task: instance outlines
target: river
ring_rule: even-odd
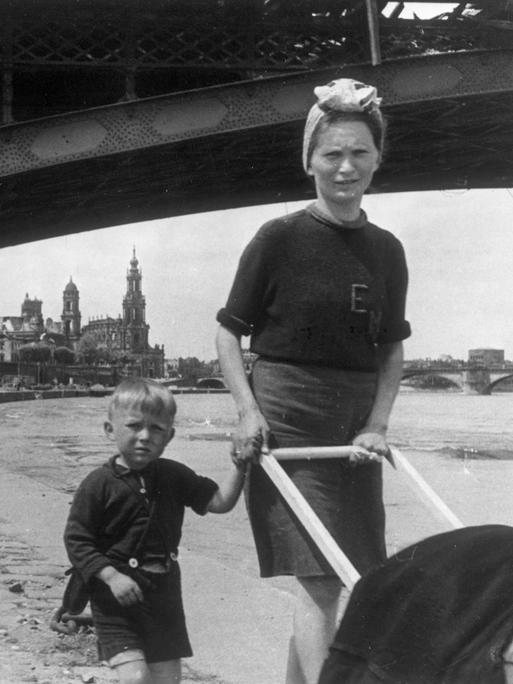
[[[404,390],[397,397],[390,428],[389,441],[399,448],[465,524],[513,523],[513,498],[511,491],[513,480],[513,394],[505,393],[488,396],[470,396],[449,392],[425,392]],[[105,461],[112,454],[112,444],[105,439],[102,428],[109,398],[82,398],[38,400],[0,405],[0,419],[2,426],[2,448],[0,452],[0,467],[23,474],[71,496],[79,481],[95,466]],[[177,435],[166,451],[167,456],[183,461],[199,472],[220,479],[230,466],[228,435],[237,424],[232,398],[227,394],[178,395]],[[184,525],[183,546],[216,559],[232,568],[252,576],[257,576],[256,561],[244,506],[241,502],[230,515],[199,517],[189,514]],[[386,464],[384,468],[388,547],[391,552],[410,542],[443,529],[441,524],[411,491],[406,478]]]

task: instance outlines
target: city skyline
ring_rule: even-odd
[[[0,315],[17,315],[26,292],[42,300],[44,318],[58,318],[62,312],[62,292],[71,275],[80,292],[80,307],[83,323],[94,316],[118,316],[124,291],[127,265],[135,244],[143,278],[143,290],[147,303],[147,321],[150,325],[151,344],[164,344],[166,358],[195,356],[203,360],[215,359],[216,311],[224,305],[243,248],[262,223],[272,218],[305,206],[305,201],[200,214],[110,228],[40,241],[3,249],[0,276],[1,297]],[[509,294],[513,287],[512,253],[513,196],[505,189],[368,195],[363,200],[370,220],[394,233],[404,244],[410,272],[410,283],[407,312],[413,331],[412,338],[405,342],[405,358],[437,358],[441,353],[465,360],[469,348],[504,348],[506,359],[513,356],[513,301]]]

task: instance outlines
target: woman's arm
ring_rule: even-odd
[[[233,397],[239,417],[239,424],[234,442],[236,451],[251,446],[256,457],[263,447],[267,448],[269,429],[267,422],[260,411],[249,384],[243,362],[240,341],[240,337],[221,324],[218,331],[216,341],[219,360],[224,379]]]
[[[395,342],[378,345],[378,372],[376,393],[372,409],[365,425],[353,441],[354,444],[381,455],[386,455],[388,448],[386,441],[386,435],[389,419],[402,377],[403,367],[403,342]]]

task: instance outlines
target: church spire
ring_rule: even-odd
[[[123,323],[126,328],[126,334],[125,343],[127,347],[133,351],[145,351],[148,346],[148,331],[149,327],[146,323],[145,318],[145,299],[141,289],[142,274],[138,267],[139,263],[136,256],[135,245],[133,249],[132,257],[130,261],[130,267],[127,272],[127,289],[126,294],[123,300]]]
[[[131,261],[130,260],[130,265],[132,270],[136,270],[138,266],[139,263],[136,256],[136,249],[134,244],[133,246],[133,253]]]

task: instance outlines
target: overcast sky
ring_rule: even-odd
[[[19,315],[25,293],[43,300],[43,316],[59,320],[62,312],[62,292],[71,275],[79,290],[83,325],[90,317],[121,314],[126,284],[126,274],[134,244],[143,274],[142,289],[145,296],[151,344],[165,344],[166,357],[195,356],[207,360],[215,357],[214,337],[216,329],[215,314],[225,302],[242,249],[262,223],[270,218],[293,211],[306,204],[301,202],[218,212],[122,226],[51,239],[1,250],[0,289],[0,315]],[[371,195],[364,197],[364,206],[371,220],[394,233],[405,246],[410,273],[408,312],[414,334],[406,344],[406,358],[433,357],[448,353],[457,358],[466,358],[468,349],[485,346],[505,349],[507,358],[513,359],[513,190],[501,189]]]

